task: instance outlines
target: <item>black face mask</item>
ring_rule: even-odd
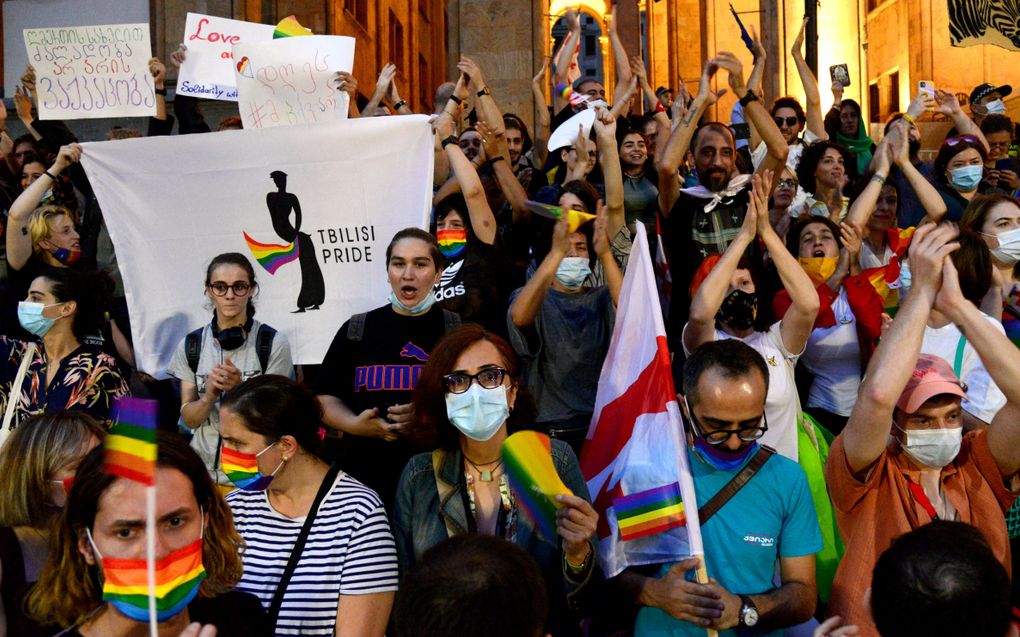
[[[736,330],[745,330],[752,328],[756,316],[757,300],[756,296],[741,290],[733,290],[724,300],[716,316],[720,322]]]

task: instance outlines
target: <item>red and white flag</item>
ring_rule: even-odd
[[[703,555],[694,486],[687,458],[686,440],[671,373],[671,366],[654,272],[645,230],[639,224],[623,284],[613,334],[599,382],[594,414],[582,454],[581,467],[600,518],[597,531],[600,557],[606,577],[614,577],[629,566],[673,562],[691,555]]]

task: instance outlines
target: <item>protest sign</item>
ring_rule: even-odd
[[[82,162],[102,208],[123,274],[137,363],[144,372],[163,378],[170,357],[188,332],[210,321],[209,299],[204,294],[205,269],[214,256],[228,252],[244,253],[256,270],[259,289],[255,302],[258,319],[287,335],[296,364],[319,364],[339,326],[352,315],[387,304],[386,248],[396,231],[409,226],[426,228],[432,198],[433,136],[425,115],[384,118],[370,118],[273,128],[226,131],[214,134],[142,138],[83,144]],[[174,156],[187,161],[167,161]]]
[[[238,105],[244,128],[265,128],[305,123],[315,123],[347,118],[348,95],[336,89],[334,78],[335,72],[352,70],[356,39],[342,36],[307,36],[282,38],[262,43],[239,43],[233,46],[233,59],[238,91]]]
[[[29,62],[35,67],[39,119],[76,119],[156,115],[155,87],[147,63],[152,56],[148,23],[112,25],[25,29],[23,34]]]
[[[274,26],[193,13],[188,12],[183,43],[187,48],[186,59],[181,67],[178,79],[177,94],[228,101],[237,101],[237,92],[232,50],[234,45],[243,42],[261,42],[273,40]]]

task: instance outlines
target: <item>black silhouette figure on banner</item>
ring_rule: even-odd
[[[297,196],[286,191],[287,174],[281,171],[273,171],[270,175],[278,188],[277,192],[267,193],[266,200],[275,232],[285,242],[296,242],[302,282],[297,301],[297,309],[293,313],[319,309],[325,298],[324,280],[315,253],[315,248],[310,235],[300,232],[302,221],[302,213]],[[292,226],[290,220],[292,210],[294,214],[294,223]]]

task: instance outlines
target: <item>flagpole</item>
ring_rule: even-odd
[[[698,556],[698,566],[696,570],[696,576],[699,584],[709,584],[709,578],[707,574],[707,565],[703,554]],[[707,628],[706,630],[709,637],[718,637],[718,633],[715,629]]]
[[[158,627],[156,605],[155,543],[156,525],[156,489],[154,484],[146,487],[146,550],[149,616],[150,637],[158,637]]]

